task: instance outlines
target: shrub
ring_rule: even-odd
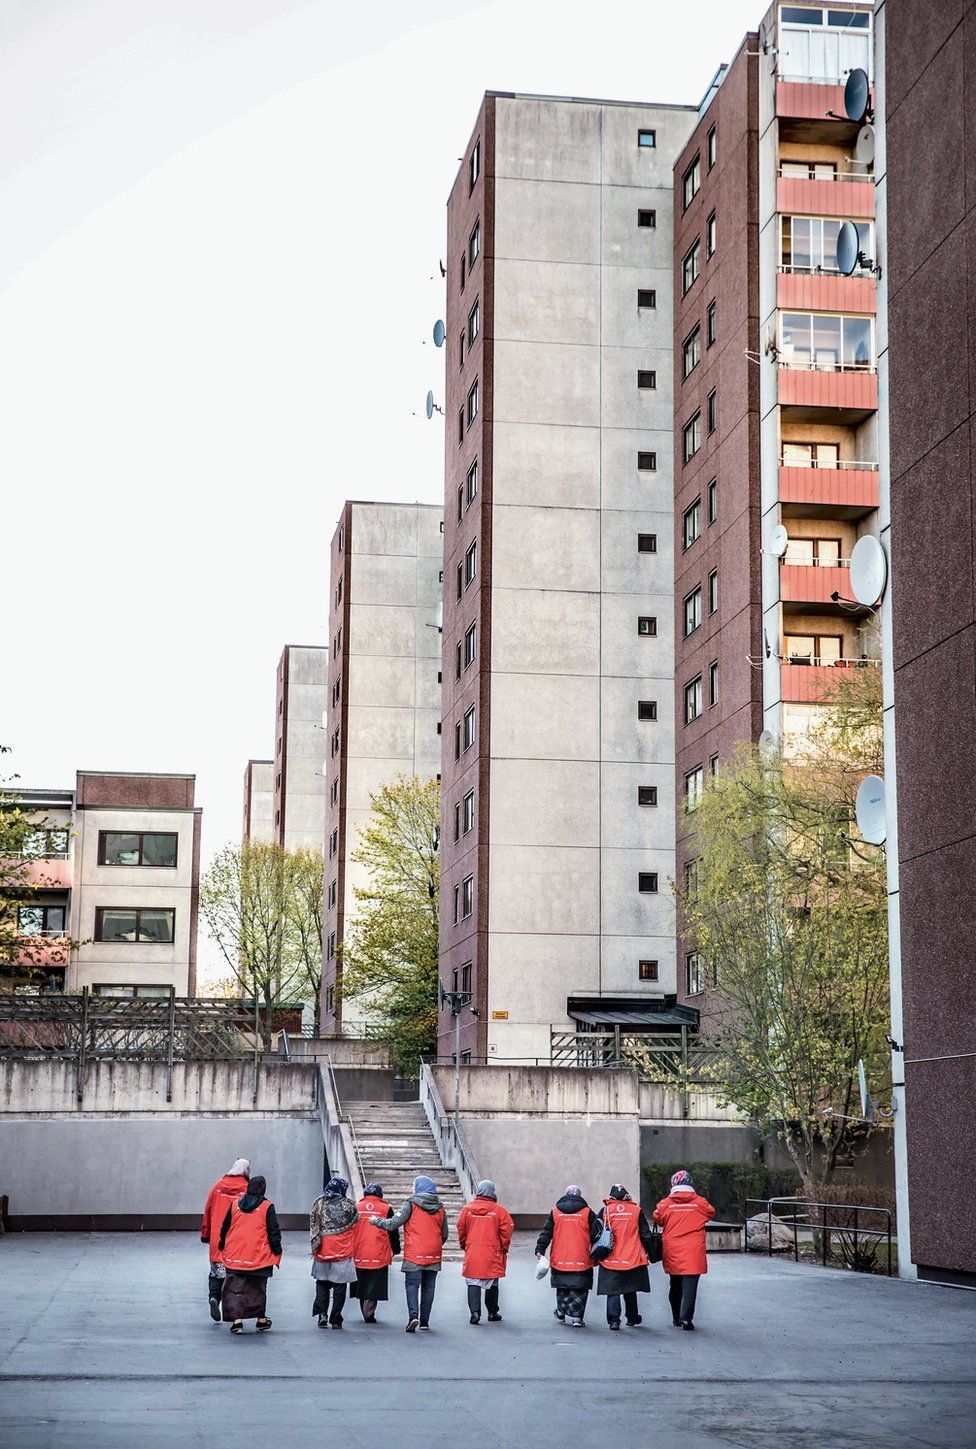
[[[644,1174],[655,1202],[669,1194],[671,1174],[686,1165],[698,1192],[716,1208],[716,1218],[722,1221],[743,1221],[747,1214],[746,1199],[767,1199],[771,1197],[795,1195],[801,1185],[799,1175],[792,1169],[772,1169],[761,1163],[694,1162],[690,1164],[674,1163],[655,1163],[644,1167]]]

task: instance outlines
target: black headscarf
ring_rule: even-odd
[[[266,1190],[266,1179],[262,1176],[252,1176],[249,1181],[247,1193],[239,1201],[239,1206],[242,1212],[253,1212],[264,1199]]]
[[[631,1201],[630,1195],[624,1187],[620,1185],[613,1185],[610,1190],[610,1198],[619,1201]]]

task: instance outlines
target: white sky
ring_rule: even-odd
[[[204,816],[204,856],[239,834],[244,761],[272,754],[275,668],[283,643],[325,643],[328,603],[328,544],[344,498],[442,499],[442,423],[422,416],[427,387],[442,395],[442,362],[429,333],[443,306],[444,205],[484,89],[694,104],[765,8],[765,0],[599,0],[499,0],[371,0],[0,0],[0,516],[3,594],[0,736],[24,785],[71,786],[76,767],[194,772]]]

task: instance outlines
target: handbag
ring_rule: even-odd
[[[600,1263],[606,1259],[612,1251],[614,1239],[612,1230],[606,1222],[606,1215],[604,1212],[604,1225],[598,1238],[591,1247],[591,1257],[594,1262]]]
[[[648,1247],[648,1259],[649,1263],[654,1264],[662,1262],[663,1258],[663,1235],[660,1231],[652,1230],[650,1243]]]

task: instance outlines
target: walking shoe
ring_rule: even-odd
[[[488,1322],[495,1322],[502,1321],[502,1316],[499,1311],[495,1313],[488,1313]]]
[[[686,1331],[694,1331],[695,1325],[690,1321],[684,1321],[680,1326]]]
[[[679,1319],[673,1318],[672,1322],[672,1326],[676,1328],[681,1328],[682,1324]]]
[[[272,1320],[269,1318],[263,1318],[256,1321],[256,1332],[265,1332],[271,1329],[272,1325]]]
[[[608,1326],[611,1331],[619,1331],[621,1326],[619,1319],[608,1320]]]
[[[318,1320],[318,1327],[322,1329],[327,1329],[329,1326],[328,1318],[324,1315],[319,1315]]]
[[[586,1326],[582,1318],[576,1318],[567,1320],[570,1326],[576,1328],[582,1328]]]
[[[416,1318],[411,1318],[406,1326],[405,1332],[414,1334],[419,1326],[419,1320]]]
[[[643,1321],[642,1316],[640,1315],[632,1319],[628,1319],[627,1322],[629,1327],[636,1327],[641,1325]]]
[[[471,1325],[478,1325],[480,1322],[480,1316],[475,1314],[471,1314],[469,1321]]]
[[[230,1332],[233,1334],[244,1334],[244,1326],[243,1321],[235,1321],[231,1326]]]
[[[211,1319],[215,1322],[220,1322],[220,1300],[211,1296],[209,1300],[209,1308]]]
[[[430,1325],[426,1323],[421,1322],[419,1325],[419,1329],[423,1331],[430,1331]]]
[[[341,1321],[339,1322],[335,1322],[330,1325],[332,1329],[336,1330],[340,1330],[344,1327]]]
[[[554,1316],[559,1322],[564,1323],[565,1321],[565,1315],[558,1310],[554,1310]]]

